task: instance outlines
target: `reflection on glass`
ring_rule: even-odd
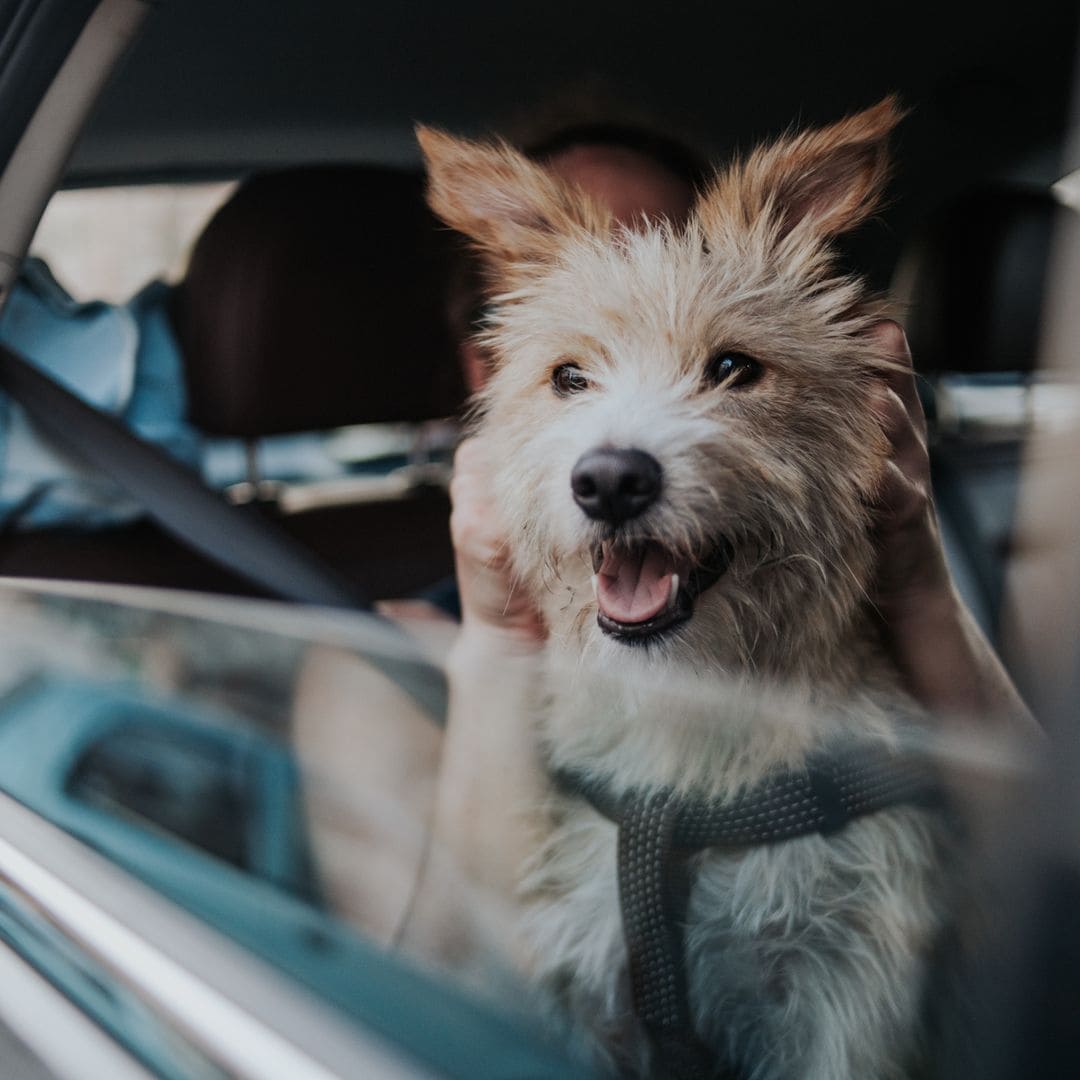
[[[501,995],[493,1011],[420,974],[398,945],[425,850],[432,753],[437,750],[444,698],[443,675],[409,638],[371,618],[298,613],[282,607],[117,590],[111,599],[96,598],[94,589],[60,586],[43,591],[6,587],[0,590],[0,789],[150,884],[154,889],[306,984],[333,1005],[434,1066],[445,1069],[447,1053],[463,1075],[473,1071],[478,1053],[528,1062],[528,1075],[572,1075],[573,1063],[535,1040],[534,1017],[507,1020],[506,1009],[516,1001],[528,1012],[528,994],[502,994],[511,977],[493,967],[486,988]],[[479,895],[465,905],[482,914],[487,901]]]
[[[87,748],[76,764],[65,787],[70,794],[84,802],[146,826],[156,827],[240,869],[251,871],[256,867],[247,839],[247,823],[258,812],[253,785],[257,778],[245,774],[244,762],[230,744],[191,732],[160,730],[142,720],[128,721],[121,714],[112,730]]]

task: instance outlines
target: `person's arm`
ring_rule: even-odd
[[[453,898],[465,886],[480,890],[475,899],[497,913],[515,902],[522,863],[538,844],[540,824],[536,814],[547,788],[531,723],[531,690],[546,632],[540,617],[524,594],[514,586],[504,532],[490,494],[489,470],[482,441],[475,439],[463,443],[456,456],[451,492],[453,507],[451,527],[462,614],[461,630],[447,660],[450,697],[435,799],[431,853],[418,894],[409,939],[420,948],[430,948],[445,958],[470,949],[476,924]],[[481,949],[494,943],[503,956],[517,956],[525,963],[519,941],[505,939],[513,920],[494,926],[486,919],[484,929],[502,940],[477,942]]]
[[[909,348],[903,331],[895,322],[882,322],[874,330],[901,368],[889,374],[875,404],[892,449],[878,501],[877,537],[879,552],[875,602],[882,619],[884,640],[913,697],[932,713],[946,716],[1008,721],[1025,730],[1035,724],[1001,663],[956,590],[946,563],[932,498],[926,422],[917,393]]]
[[[451,694],[449,716],[436,801],[436,838],[457,855],[463,868],[483,884],[507,894],[512,890],[522,861],[531,846],[521,811],[536,804],[544,788],[531,726],[529,699],[538,654],[547,634],[541,619],[524,592],[514,586],[505,536],[492,497],[484,442],[474,438],[461,445],[456,456],[453,482],[451,528],[463,624],[448,661]]]

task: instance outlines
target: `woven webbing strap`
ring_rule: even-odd
[[[626,803],[618,827],[618,884],[634,1011],[638,1019],[647,1030],[654,1047],[654,1075],[685,1080],[707,1080],[715,1074],[711,1056],[696,1036],[689,1010],[687,980],[683,954],[682,927],[688,889],[684,859],[674,858],[674,839],[679,827],[679,803],[670,793],[661,791]]]
[[[860,746],[813,757],[805,770],[776,773],[756,787],[726,801],[678,795],[668,788],[614,796],[606,783],[570,770],[555,770],[554,778],[563,791],[583,797],[618,826],[618,886],[635,1014],[653,1040],[656,1075],[671,1080],[692,1080],[731,1075],[702,1044],[694,1029],[688,1001],[683,935],[688,886],[685,863],[690,853],[708,847],[746,847],[838,831],[858,817],[901,804],[934,805],[940,793],[924,761],[880,746]]]

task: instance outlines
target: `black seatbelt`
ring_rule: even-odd
[[[355,610],[371,608],[370,600],[357,588],[340,577],[265,516],[257,516],[231,504],[203,483],[192,471],[159,448],[137,437],[121,422],[91,406],[9,348],[0,343],[0,385],[26,412],[32,421],[54,444],[113,480],[165,530],[181,542],[277,598],[302,603]]]

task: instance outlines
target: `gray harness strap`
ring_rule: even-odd
[[[739,848],[781,842],[812,834],[831,835],[861,816],[902,804],[937,806],[941,791],[924,761],[875,744],[815,755],[804,770],[777,773],[732,800],[723,801],[680,795],[667,788],[614,795],[606,783],[571,770],[554,770],[553,777],[562,791],[585,798],[598,811],[618,825],[618,884],[634,1011],[653,1043],[656,1074],[669,1080],[699,1080],[733,1076],[701,1042],[695,1030],[689,1005],[683,934],[689,883],[686,871],[687,856],[709,847]]]

